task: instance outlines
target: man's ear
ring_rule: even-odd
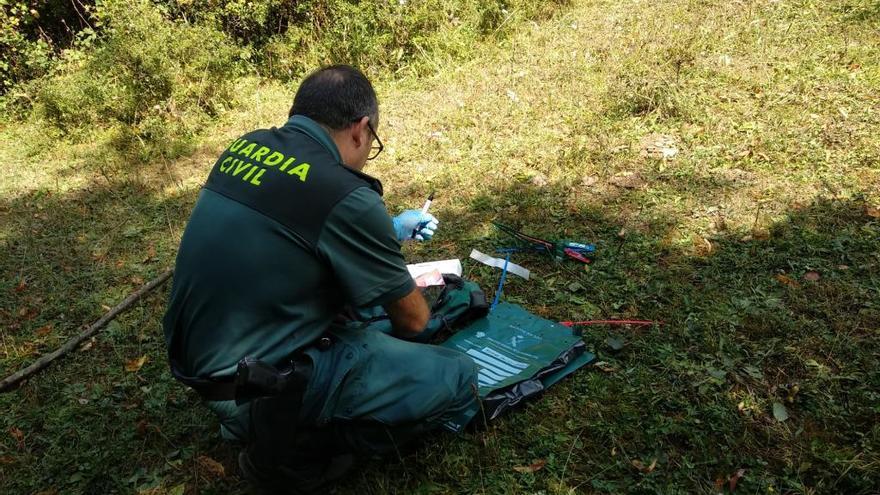
[[[350,130],[351,132],[351,137],[355,145],[359,148],[362,146],[370,144],[370,133],[367,127],[367,123],[371,118],[364,116],[352,125]]]
[[[369,117],[365,116],[353,124],[350,129],[351,135],[355,145],[359,148],[365,144],[369,144],[370,134],[367,127]]]

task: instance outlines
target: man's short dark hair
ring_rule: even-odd
[[[295,96],[288,116],[303,115],[334,130],[346,129],[363,116],[368,116],[374,125],[378,125],[378,103],[375,91],[366,76],[356,68],[346,65],[332,65],[315,70],[302,82]]]

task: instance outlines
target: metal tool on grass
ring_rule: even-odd
[[[589,255],[595,252],[595,245],[578,242],[566,239],[552,241],[528,235],[513,228],[496,222],[492,222],[495,227],[500,231],[512,237],[523,246],[501,249],[497,251],[502,252],[531,251],[545,252],[554,256],[558,262],[567,257],[585,263],[590,263]]]

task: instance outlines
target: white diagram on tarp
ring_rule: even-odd
[[[465,351],[475,362],[479,366],[478,379],[479,386],[492,386],[511,377],[519,375],[522,371],[528,367],[528,364],[515,360],[496,351],[488,347],[484,347],[480,350],[472,349]]]

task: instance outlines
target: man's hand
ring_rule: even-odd
[[[439,221],[432,215],[428,213],[423,213],[419,210],[407,210],[392,219],[394,230],[398,240],[402,242],[406,240],[413,239],[420,241],[430,240],[436,231]],[[415,236],[412,235],[415,230]]]
[[[430,315],[430,311],[420,290],[416,287],[407,295],[397,300],[383,306],[391,321],[394,335],[401,338],[412,338],[420,334],[424,329],[427,324]]]

